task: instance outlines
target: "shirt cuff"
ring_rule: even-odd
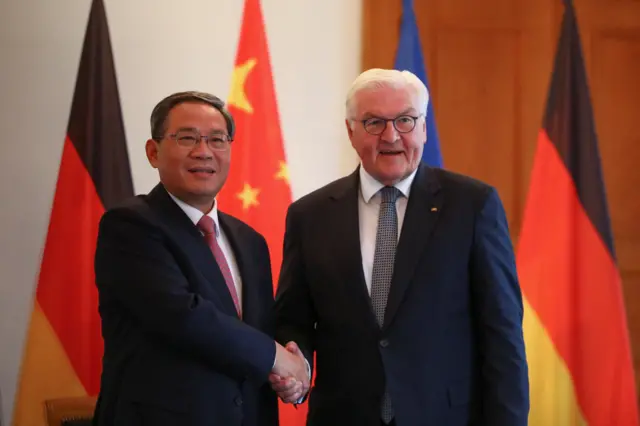
[[[272,370],[274,369],[276,365],[277,355],[277,342],[274,341],[274,350],[275,348],[274,354],[274,358],[272,366]]]
[[[311,380],[311,370],[310,365],[305,357],[304,360],[307,368],[307,372],[310,382]],[[306,395],[307,394],[303,395],[298,400],[293,403],[295,404],[301,404],[304,400],[306,396]]]
[[[307,368],[307,372],[309,380],[311,380],[311,370],[310,365],[305,357],[304,360]]]

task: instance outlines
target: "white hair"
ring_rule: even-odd
[[[427,88],[423,82],[414,74],[409,71],[401,71],[393,69],[388,69],[372,68],[361,73],[353,82],[350,89],[347,94],[346,103],[346,119],[354,120],[357,106],[355,100],[355,95],[362,90],[375,89],[384,87],[403,88],[409,86],[417,96],[419,104],[419,112],[426,116],[427,108],[429,100],[429,93]]]

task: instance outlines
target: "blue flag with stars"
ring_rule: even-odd
[[[406,70],[410,71],[420,78],[429,90],[429,87],[416,18],[414,13],[412,0],[403,0],[403,9],[399,41],[396,55],[394,68],[400,70]],[[424,148],[422,159],[430,166],[439,167],[443,167],[443,163],[433,109],[433,102],[431,100],[428,104],[426,121],[427,133],[427,142]]]

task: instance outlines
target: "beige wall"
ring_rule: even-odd
[[[0,199],[0,232],[2,249],[0,260],[0,391],[3,397],[0,410],[7,424],[12,412],[17,375],[59,164],[90,0],[20,0],[0,3],[1,108],[0,113]],[[351,170],[355,162],[343,128],[343,99],[350,82],[360,70],[360,0],[262,0],[294,198],[298,197]],[[157,181],[157,176],[144,159],[143,145],[148,135],[148,116],[155,102],[170,92],[188,89],[206,90],[225,98],[228,93],[242,11],[243,0],[181,0],[179,9],[173,0],[140,0],[129,2],[105,0],[110,28],[136,193],[147,192]]]

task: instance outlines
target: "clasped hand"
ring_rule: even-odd
[[[310,384],[310,380],[307,363],[301,351],[295,342],[291,341],[284,347],[276,342],[276,358],[275,365],[269,377],[269,380],[273,389],[282,400],[287,403],[293,403],[297,401],[308,392]]]

